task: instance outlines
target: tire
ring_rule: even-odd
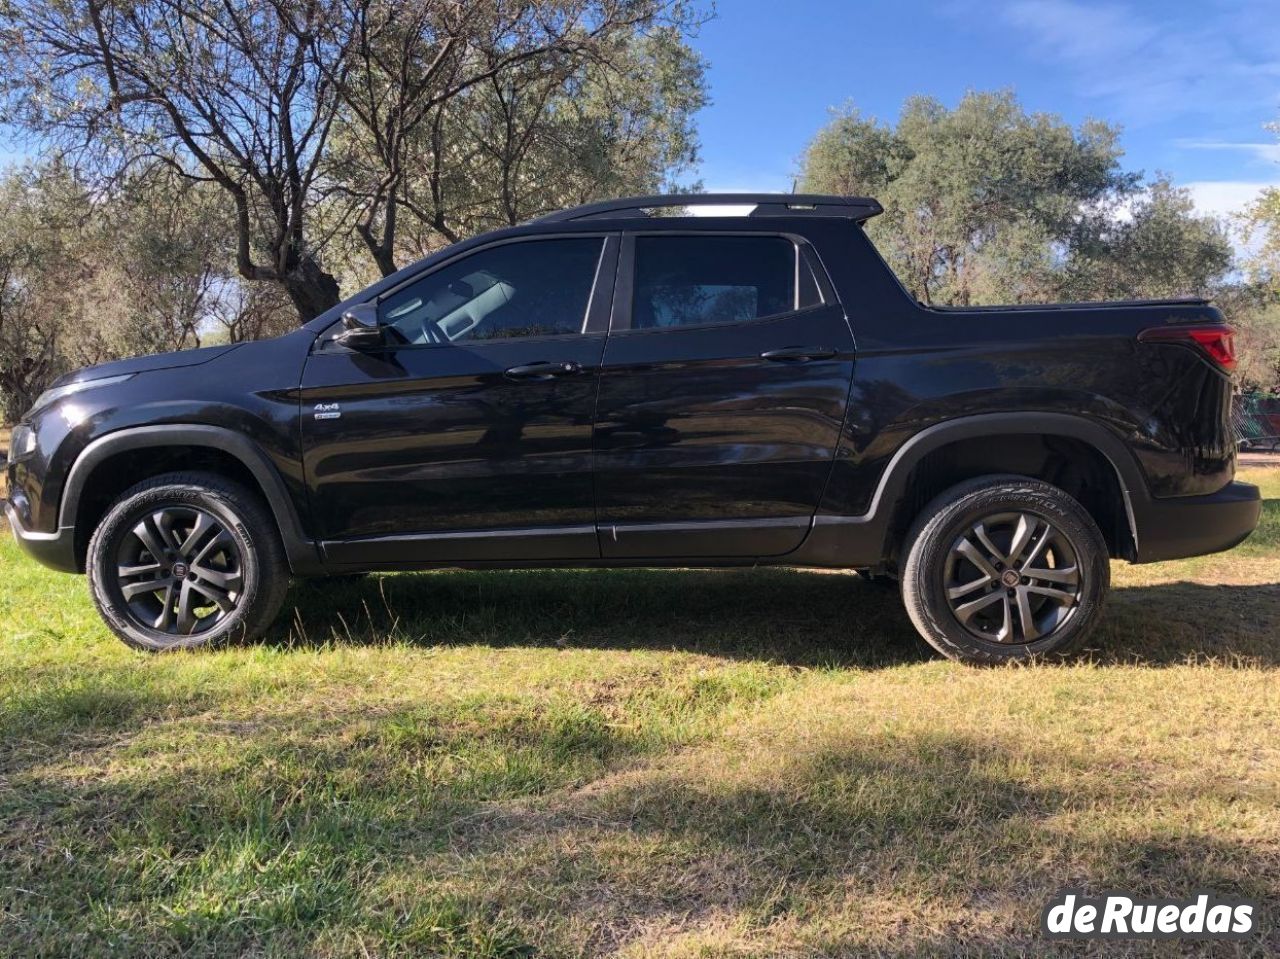
[[[905,562],[901,578],[903,601],[910,618],[922,637],[947,658],[967,663],[991,665],[1064,655],[1079,647],[1100,617],[1109,585],[1109,552],[1095,521],[1078,502],[1055,485],[1016,475],[993,475],[957,484],[934,499],[919,515],[904,541]]]
[[[268,628],[282,605],[289,582],[289,570],[275,520],[260,497],[239,484],[211,472],[168,473],[143,481],[124,492],[112,505],[92,535],[86,560],[91,593],[100,615],[116,636],[132,648],[155,652],[211,646],[257,638]]]

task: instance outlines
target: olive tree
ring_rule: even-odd
[[[684,44],[684,33],[698,22],[681,0],[542,0],[536,3],[372,4],[353,49],[351,71],[340,88],[344,106],[336,123],[332,194],[353,203],[355,233],[383,276],[395,271],[404,252],[414,256],[488,227],[514,224],[557,205],[636,186],[654,187],[693,162],[695,151],[691,117],[705,102],[702,61]]]
[[[418,204],[407,184],[423,159],[450,176],[463,176],[471,146],[446,140],[459,129],[445,124],[451,103],[483,85],[509,89],[531,74],[563,79],[555,89],[567,93],[570,77],[615,69],[612,56],[658,30],[674,30],[677,38],[695,22],[679,0],[201,0],[0,0],[0,120],[77,160],[96,177],[125,175],[140,163],[163,162],[179,175],[217,188],[231,225],[236,271],[245,279],[273,283],[286,293],[303,321],[339,302],[339,282],[325,255],[353,230],[381,273],[393,269],[401,211],[407,208],[424,221],[438,219],[441,210]],[[333,149],[339,130],[345,149]]]
[[[901,279],[923,302],[960,304],[1202,293],[1231,267],[1231,247],[1222,225],[1194,213],[1189,197],[1164,180],[1146,183],[1139,174],[1122,170],[1118,129],[1094,120],[1074,128],[1054,115],[1025,113],[1012,93],[968,93],[953,110],[926,96],[907,100],[896,126],[866,118],[850,107],[841,111],[816,135],[803,156],[801,181],[805,191],[874,195],[884,204],[885,214],[869,223],[869,232]]]
[[[1231,302],[1230,318],[1240,331],[1239,342],[1241,349],[1241,380],[1245,386],[1265,390],[1280,389],[1280,189],[1272,188],[1263,191],[1240,218],[1249,244],[1250,253],[1245,260],[1246,281]]]
[[[210,188],[160,170],[116,182],[110,192],[97,189],[66,167],[55,163],[14,170],[0,177],[0,199],[7,214],[0,221],[0,390],[4,395],[6,420],[23,411],[54,377],[70,369],[130,355],[197,346],[215,325],[214,309],[245,283],[234,271],[231,233]]]
[[[237,269],[247,279],[277,281],[289,294],[302,317],[312,316],[338,301],[338,286],[319,261],[320,240],[307,231],[307,215],[338,103],[335,87],[341,78],[317,67],[320,62],[345,63],[346,50],[324,26],[341,6],[331,1],[224,3],[213,0],[89,0],[77,5],[54,0],[13,0],[0,9],[0,42],[6,50],[4,119],[50,143],[88,157],[95,168],[118,171],[144,157],[162,160],[183,176],[216,184],[234,212]]]
[[[12,422],[65,366],[63,351],[68,318],[75,305],[63,293],[77,285],[78,264],[65,254],[65,239],[78,231],[79,191],[70,176],[58,175],[52,190],[41,190],[29,175],[10,175],[0,182],[0,203],[7,213],[0,220],[0,397],[4,405],[3,422]],[[64,195],[70,202],[57,202]]]

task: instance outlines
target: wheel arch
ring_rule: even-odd
[[[1127,559],[1137,555],[1138,520],[1148,500],[1146,484],[1136,460],[1120,438],[1101,424],[1079,415],[1041,412],[1011,412],[973,415],[942,421],[918,432],[899,447],[883,470],[867,512],[859,516],[817,514],[810,538],[792,558],[799,565],[878,568],[893,562],[898,544],[920,508],[945,487],[977,475],[1013,472],[1053,482],[1036,470],[1011,469],[1008,457],[995,455],[981,464],[981,469],[960,468],[930,476],[929,471],[962,443],[994,451],[1018,437],[1035,437],[1049,448],[1062,443],[1062,452],[1073,449],[1085,452],[1099,471],[1088,475],[1105,478],[1108,486],[1095,492],[1092,512],[1114,554]],[[1109,515],[1101,508],[1108,506],[1115,511]]]
[[[315,544],[304,532],[295,507],[279,471],[261,448],[246,436],[224,428],[204,425],[167,424],[118,430],[92,441],[77,457],[68,475],[59,507],[59,527],[75,529],[75,558],[82,571],[88,542],[96,523],[111,500],[138,480],[174,469],[206,468],[247,485],[262,496],[274,518],[292,571],[300,575],[316,572],[321,565]],[[136,472],[131,469],[143,451],[169,451],[179,459],[161,468]],[[128,478],[122,486],[121,472]]]

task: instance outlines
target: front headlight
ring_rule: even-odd
[[[38,396],[32,407],[32,411],[40,409],[58,400],[85,390],[120,383],[128,380],[137,375],[133,373],[76,382],[49,389]]]
[[[9,451],[9,459],[16,460],[29,455],[36,449],[36,435],[29,425],[20,424],[14,428],[10,438]]]

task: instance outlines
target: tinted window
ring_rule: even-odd
[[[738,322],[795,310],[796,249],[792,241],[779,237],[703,236],[637,237],[634,293],[632,328],[645,329]]]
[[[380,322],[395,329],[407,343],[421,345],[582,332],[603,240],[596,237],[508,243],[476,252],[433,273],[379,303]]]

